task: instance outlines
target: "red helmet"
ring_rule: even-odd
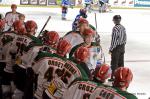
[[[16,20],[13,24],[14,31],[19,31],[17,30],[21,27],[23,27],[23,25],[22,21],[18,20]]]
[[[12,4],[11,7],[12,8],[17,8],[17,5],[16,4]]]
[[[18,34],[22,35],[25,34],[26,34],[26,30],[25,27],[20,27],[18,30]]]
[[[2,19],[0,19],[0,30],[3,30],[5,26],[5,21]]]
[[[80,62],[84,62],[85,60],[85,58],[86,60],[89,55],[90,55],[89,50],[87,47],[84,47],[83,46],[79,47],[75,52],[74,55],[76,59]]]
[[[31,20],[30,20],[26,22],[25,25],[27,32],[34,32],[34,34],[37,28],[37,25],[35,21]]]
[[[79,20],[79,24],[89,24],[87,20],[84,18],[80,18]]]
[[[111,70],[110,66],[106,64],[102,64],[101,66],[96,68],[95,71],[97,70],[96,75],[95,73],[95,78],[100,81],[102,82],[106,82],[104,81],[111,76]]]
[[[48,36],[46,38],[46,43],[50,45],[52,45],[56,44],[59,40],[59,34],[55,31],[50,31],[45,33],[47,34],[44,36]]]
[[[60,56],[65,56],[70,50],[71,49],[71,45],[68,41],[64,40],[63,40],[59,41],[59,42],[57,46],[57,54],[62,55]]]
[[[84,35],[82,36],[94,36],[95,33],[92,29],[88,28],[87,29],[86,28],[82,34]]]
[[[126,67],[121,67],[117,69],[116,69],[113,76],[114,78],[113,86],[121,88],[126,87],[127,88],[132,80],[133,76],[133,75],[130,69]]]

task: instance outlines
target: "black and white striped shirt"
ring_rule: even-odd
[[[111,45],[109,50],[112,51],[113,51],[113,49],[117,47],[119,45],[126,44],[127,38],[126,34],[126,30],[124,26],[120,24],[119,25],[115,25],[113,28],[112,33]]]

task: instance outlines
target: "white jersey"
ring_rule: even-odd
[[[66,40],[69,42],[70,42],[70,43],[72,46],[72,48],[77,45],[83,43],[84,41],[81,35],[78,33],[70,32],[72,33],[69,33],[62,38]]]
[[[135,99],[133,98],[127,98],[123,96],[116,91],[118,90],[110,87],[99,86],[99,87],[96,88],[96,89],[91,95],[89,99]],[[123,94],[129,95],[124,91],[124,92],[119,91]]]
[[[39,74],[38,76],[37,89],[35,93],[35,97],[39,99],[43,98],[42,97],[43,91],[46,89],[43,87],[47,85],[47,81],[51,81],[56,75],[55,71],[59,68],[63,68],[62,67],[65,63],[66,62],[59,58],[53,58],[49,57],[52,55],[53,56],[52,54],[48,53],[41,52],[36,58],[35,60],[37,60],[33,66],[33,68],[32,66],[34,72],[37,74]],[[53,63],[52,59],[53,60],[54,60],[58,62],[58,64],[55,64],[55,62],[52,66],[51,63]]]
[[[59,69],[63,72],[60,76],[59,75],[56,76],[57,78],[54,78],[50,83],[44,92],[44,94],[45,92],[50,99],[55,99],[62,98],[63,96],[63,95],[68,88],[70,84],[78,78],[84,79],[88,79],[88,75],[86,74],[84,70],[82,70],[83,68],[75,63],[71,61],[67,61],[65,65],[64,64],[63,69]],[[60,77],[57,77],[58,76],[59,76]]]
[[[12,26],[15,21],[18,20],[19,20],[19,14],[21,13],[15,12],[17,13],[7,12],[5,16],[5,20],[6,22],[4,31],[8,31]]]
[[[52,99],[59,98],[61,98],[64,92],[68,87],[71,83],[73,81],[77,78],[83,78],[88,79],[88,77],[84,70],[78,66],[74,63],[70,61],[65,58],[61,57],[56,54],[41,53],[40,55],[39,53],[39,59],[35,65],[33,67],[34,72],[37,74],[39,74],[38,79],[38,85],[37,90],[35,94],[35,96],[39,99],[41,98],[44,90],[45,90],[46,94]],[[45,85],[45,89],[44,87]],[[37,58],[38,60],[38,57]],[[52,87],[54,88],[51,88]]]
[[[31,67],[34,62],[35,57],[37,56],[40,50],[43,46],[41,45],[42,46],[38,45],[40,46],[35,46],[29,49],[30,50],[24,53],[22,54],[24,55],[20,56],[20,59],[19,57],[17,61],[16,61],[19,67],[20,66],[22,68],[27,69],[25,68]]]
[[[30,36],[24,35],[17,35],[15,39],[13,40],[12,44],[9,48],[9,51],[7,53],[7,57],[9,61],[7,61],[6,66],[6,68],[4,70],[7,72],[13,73],[13,71],[12,66],[15,65],[16,61],[16,57],[17,59],[24,55],[25,51],[26,48],[33,42],[33,38],[36,38],[34,36],[28,35]],[[14,57],[12,59],[12,55],[13,53]],[[8,70],[9,67],[9,72]]]
[[[74,82],[68,89],[64,94],[62,99],[89,99],[90,96],[93,91],[94,93],[94,91],[96,88],[98,84],[94,82],[90,81],[76,81],[78,82]]]
[[[98,64],[103,64],[104,60],[103,61],[104,57],[102,53],[102,51],[100,47],[101,46],[97,46],[93,45],[93,46],[89,48],[90,53],[89,62],[88,60],[87,64],[90,70],[91,69],[95,69],[98,62],[101,62]],[[90,66],[90,64],[91,64],[91,65]]]
[[[1,57],[1,62],[6,62],[6,66],[4,70],[10,73],[12,73],[12,68],[9,67],[11,66],[9,65],[14,64],[11,60],[12,60],[12,57],[9,52],[12,46],[12,42],[16,39],[17,36],[18,35],[13,32],[5,32],[1,35],[0,39],[0,43],[1,55],[0,53]]]
[[[45,45],[41,45],[43,44],[39,42],[40,43],[35,44],[29,48],[28,46],[28,51],[23,53],[22,57],[21,55],[20,58],[18,58],[17,62],[19,63],[17,63],[19,67],[20,65],[20,67],[25,69],[29,67],[33,67],[32,66],[34,63],[35,58],[37,57],[41,50],[41,52],[47,52],[51,53],[51,54],[56,52],[57,51]]]

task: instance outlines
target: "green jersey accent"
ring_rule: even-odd
[[[126,91],[122,91],[118,88],[114,87],[112,88],[116,89],[116,92],[125,97],[127,98],[125,99],[136,99],[138,98],[134,95]]]
[[[91,94],[90,99],[137,99],[137,97],[131,94],[126,91],[123,91],[118,88],[105,86],[98,86],[95,91]]]
[[[87,79],[85,80],[89,79],[88,74],[87,72],[86,74],[86,69],[85,71],[84,66],[79,65],[81,64],[76,63],[74,58],[70,58],[69,61],[70,61],[76,66],[77,66],[80,71],[82,75],[81,79]]]
[[[89,26],[92,30],[96,31],[96,29],[93,25],[89,24]]]

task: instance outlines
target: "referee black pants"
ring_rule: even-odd
[[[117,46],[115,49],[113,49],[111,56],[111,62],[112,76],[114,72],[118,67],[124,67],[124,57],[125,49],[125,45],[124,44],[122,45]]]

